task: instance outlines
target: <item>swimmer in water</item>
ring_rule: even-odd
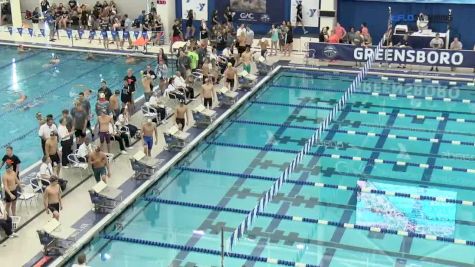
[[[24,47],[23,45],[19,45],[17,49],[18,53],[22,53],[30,51],[29,50],[29,49]]]
[[[53,66],[59,64],[60,62],[60,60],[58,56],[56,54],[49,62],[49,64]]]
[[[128,64],[134,64],[136,63],[136,59],[130,55],[127,55],[126,58],[125,63]]]
[[[19,99],[16,100],[16,104],[22,104],[27,98],[27,96],[22,93],[20,93]]]
[[[85,59],[88,60],[94,60],[95,58],[94,54],[90,52],[88,52]]]

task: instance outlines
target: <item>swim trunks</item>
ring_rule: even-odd
[[[151,150],[153,146],[153,137],[151,136],[143,136],[144,145],[146,145],[149,150]]]

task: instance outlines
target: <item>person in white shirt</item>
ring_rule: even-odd
[[[8,214],[4,204],[3,200],[0,200],[0,229],[3,229],[9,238],[15,237],[19,236],[17,234],[13,232],[13,226],[12,219]]]
[[[45,153],[45,146],[46,140],[50,138],[51,132],[58,132],[56,125],[55,125],[52,117],[48,117],[45,124],[41,125],[39,129],[38,134],[41,139],[41,145],[43,153],[44,155]]]
[[[186,84],[184,79],[179,71],[178,70],[175,74],[174,80],[173,84],[176,89],[182,89],[186,87]]]
[[[175,84],[174,80],[176,79],[172,77],[172,78],[169,79],[169,84],[167,88],[166,90],[165,88],[165,96],[170,97],[170,96],[174,96],[174,98],[185,101],[185,97],[184,94],[177,90],[176,86],[173,84]]]
[[[90,153],[94,150],[90,142],[89,138],[86,138],[84,142],[80,145],[77,151],[78,160],[81,162],[87,162],[87,159]]]
[[[237,29],[236,34],[236,36],[241,36],[242,33],[246,34],[246,28],[244,24],[240,24],[242,25]]]
[[[42,161],[38,174],[41,179],[48,180],[48,182],[50,178],[53,173],[53,168],[51,162],[50,157],[46,156],[43,156]]]
[[[440,35],[441,34],[437,33],[435,38],[433,38],[430,42],[430,47],[433,49],[443,49],[444,47],[444,42],[442,38],[440,38]],[[437,64],[435,67],[435,72],[436,71],[439,71],[438,68]],[[434,66],[432,66],[430,70],[431,71],[433,71],[434,70]]]

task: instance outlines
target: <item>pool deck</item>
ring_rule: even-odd
[[[22,219],[22,223],[18,232],[20,237],[7,240],[1,243],[0,252],[0,257],[3,261],[26,266],[30,266],[42,257],[40,244],[36,232],[52,218],[44,212],[41,198],[18,208],[18,212]],[[88,192],[96,182],[91,178],[89,173],[81,179],[78,170],[74,169],[63,170],[63,175],[69,180],[68,189],[63,198],[64,210],[61,211],[61,222],[64,227],[71,227],[77,229],[75,236],[78,238],[86,234],[94,225],[105,217],[104,215],[96,215],[92,210]],[[130,178],[133,174],[129,162],[129,157],[142,149],[142,143],[139,141],[134,144],[133,149],[128,151],[129,155],[118,155],[117,145],[112,145],[113,151],[116,155],[111,167],[112,171],[112,178],[109,183],[110,186],[118,188],[123,191],[119,199],[124,199],[133,192],[143,186],[144,181],[138,181]],[[53,48],[71,50],[89,50],[101,53],[105,52],[113,53],[118,52],[113,50],[106,51],[95,41],[91,44],[86,40],[74,40],[74,48],[70,47],[70,41],[66,38],[62,38],[53,44],[44,41],[42,37],[29,37],[27,34],[20,38],[13,38],[6,32],[0,30],[0,42],[7,44],[21,43],[38,47]],[[282,57],[270,57],[269,62],[281,65],[288,65],[302,67],[321,67],[330,68],[336,71],[345,71],[353,64],[342,62],[332,63],[317,61],[309,63],[305,61],[302,53],[297,53],[290,58]],[[177,153],[172,153],[163,150],[164,146],[163,131],[170,126],[170,121],[166,124],[158,127],[160,140],[159,145],[154,147],[152,153],[154,157],[159,159],[159,168],[166,166],[169,161],[175,157]],[[467,69],[460,69],[456,74],[450,73],[447,68],[446,72],[436,73],[430,73],[432,77],[436,79],[442,77],[466,80],[473,80],[475,76]],[[186,131],[191,134],[187,143],[196,142],[205,129],[189,127]],[[407,70],[398,70],[383,68],[376,71],[383,74],[392,74],[397,73],[401,75],[408,76]],[[410,74],[427,75],[426,67],[413,67]],[[143,120],[142,114],[137,113],[131,118],[134,124],[139,125]],[[214,109],[222,119],[227,110],[219,107]],[[158,47],[153,47],[149,49],[149,55],[158,52]],[[190,110],[196,105],[196,101],[189,104]],[[31,168],[26,174],[34,172],[36,168]],[[169,46],[162,46],[165,51],[169,51]],[[241,92],[239,97],[243,97],[246,93]],[[124,50],[125,54],[131,50]]]

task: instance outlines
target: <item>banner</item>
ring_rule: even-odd
[[[475,65],[475,51],[467,50],[457,50],[459,51],[449,50],[418,49],[395,47],[384,47],[376,56],[376,62],[384,62],[396,64],[428,65],[437,66],[448,66],[473,68]],[[374,47],[365,48],[365,47],[342,44],[316,43],[309,43],[309,49],[315,50],[314,57],[318,59],[329,60],[358,61],[366,61],[374,52]]]
[[[9,34],[12,35],[13,30],[12,27],[9,26],[8,29]]]
[[[129,39],[130,35],[129,31],[123,31],[123,39]]]
[[[78,32],[79,39],[82,39],[83,33],[84,35],[84,30],[83,29],[79,29]]]
[[[23,28],[17,28],[17,30],[20,36],[22,36],[23,30]]]
[[[137,39],[140,33],[139,31],[134,31],[135,40],[136,39]]]
[[[91,30],[89,33],[89,39],[94,39],[95,35],[96,35],[96,31],[95,30]]]
[[[67,30],[66,28],[66,31],[68,39],[71,39],[72,35],[72,29],[68,28]]]
[[[227,6],[230,6],[233,13],[233,22],[242,23],[272,23],[281,24],[283,19],[286,17],[284,6],[285,6],[286,2],[285,0],[255,0],[251,1],[247,0],[220,0],[216,2],[217,11],[219,9],[220,14],[224,11]]]
[[[142,37],[145,39],[148,39],[148,35],[147,31],[143,31],[142,33]]]
[[[28,31],[31,38],[33,35],[33,29],[32,28],[28,28]]]
[[[194,16],[194,20],[208,20],[208,0],[183,0],[182,3],[182,19],[186,20],[188,15],[189,10],[193,10]]]
[[[290,18],[293,25],[296,25],[297,11],[297,7],[298,3],[302,3],[302,17],[304,25],[304,26],[315,27],[319,27],[319,11],[318,9],[320,0],[291,0],[291,13]]]
[[[43,37],[45,37],[45,30],[44,29],[40,29],[40,32]]]

